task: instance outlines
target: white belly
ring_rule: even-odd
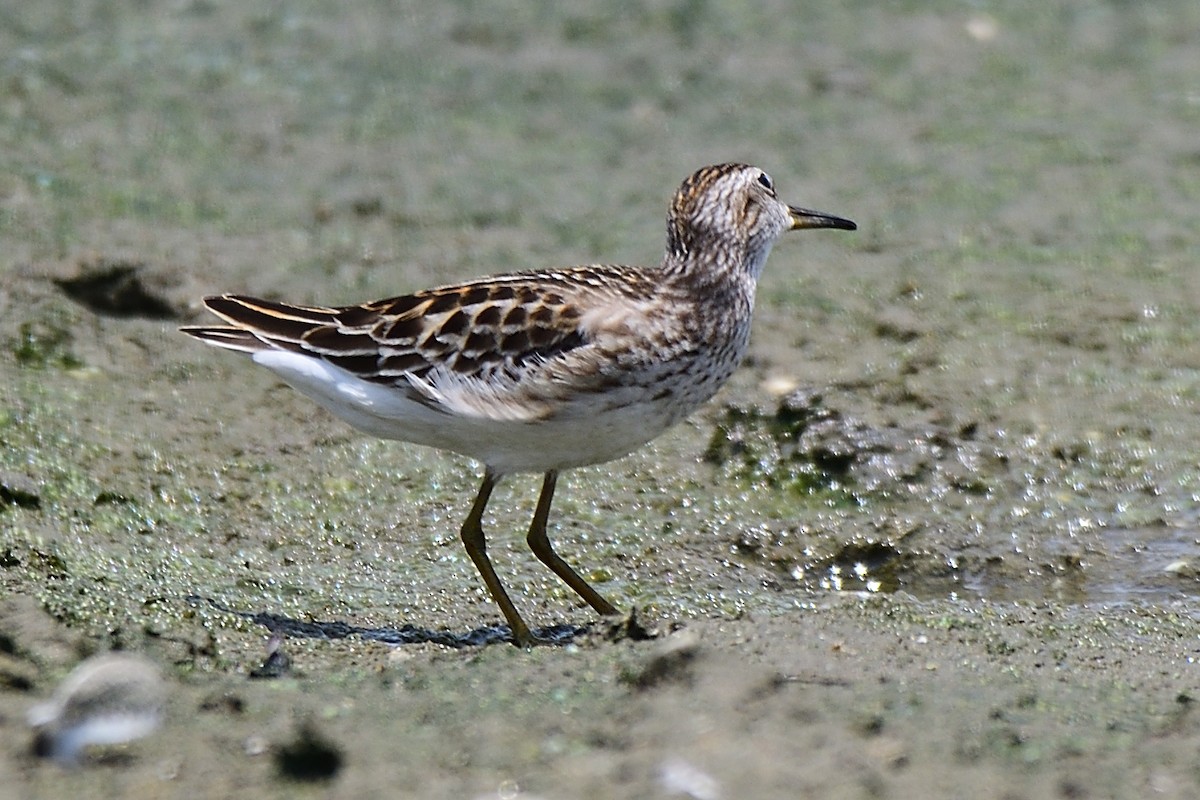
[[[657,398],[643,386],[623,386],[606,393],[581,396],[566,403],[558,413],[543,419],[500,419],[447,413],[415,399],[413,394],[398,388],[366,381],[317,357],[276,350],[255,352],[254,361],[273,370],[289,384],[359,430],[381,438],[401,440],[459,453],[484,463],[499,474],[518,472],[543,472],[601,463],[626,455],[674,425],[712,395],[728,375],[712,375],[686,386],[677,385],[669,395]]]

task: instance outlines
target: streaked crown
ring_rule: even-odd
[[[673,198],[668,215],[668,259],[686,260],[698,253],[707,253],[710,259],[717,257],[725,265],[738,262],[748,265],[752,274],[756,273],[776,239],[792,226],[788,206],[777,199],[772,181],[761,169],[748,165],[732,163],[704,167],[685,179]]]
[[[699,273],[748,275],[756,281],[775,242],[785,231],[810,228],[837,228],[854,231],[856,225],[849,220],[824,213],[787,205],[777,198],[773,181],[763,170],[749,165],[730,163],[704,167],[685,179],[672,200],[667,219],[667,249],[664,267],[667,271],[697,277]]]

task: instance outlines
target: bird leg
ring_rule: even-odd
[[[500,608],[509,625],[515,644],[521,647],[528,647],[536,643],[535,638],[512,602],[500,581],[486,553],[486,544],[482,523],[482,518],[489,499],[498,477],[488,468],[477,496],[461,530],[461,538],[468,554],[477,569],[494,600]]]
[[[562,559],[553,549],[546,532],[547,521],[558,473],[553,470],[545,473],[544,481],[527,538],[528,544],[537,558],[548,567],[580,596],[598,613],[603,616],[618,615],[620,612],[597,592]]]

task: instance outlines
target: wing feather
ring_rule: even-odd
[[[182,328],[184,332],[210,344],[249,353],[273,348],[306,354],[327,361],[368,382],[393,386],[424,404],[454,414],[522,419],[546,416],[565,395],[562,369],[553,369],[555,363],[589,346],[596,313],[583,311],[596,306],[622,308],[639,295],[644,297],[653,276],[635,267],[597,266],[563,270],[506,275],[345,307],[306,306],[235,295],[206,297],[205,305],[229,325]]]

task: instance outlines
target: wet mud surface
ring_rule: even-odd
[[[1014,798],[1193,797],[1200,793],[1196,692],[1200,637],[1199,229],[1200,13],[1194,3],[962,6],[726,9],[709,4],[356,6],[334,15],[318,3],[157,6],[26,4],[3,27],[0,301],[0,798],[213,796]],[[583,575],[631,617],[602,624],[524,548],[538,478],[516,475],[497,490],[485,522],[497,567],[530,623],[573,633],[558,647],[446,646],[465,637],[502,638],[496,611],[462,549],[457,532],[478,483],[477,467],[456,457],[360,437],[245,360],[193,344],[174,329],[203,320],[199,297],[224,290],[311,303],[350,303],[519,267],[658,260],[666,199],[681,178],[703,163],[744,159],[770,171],[783,199],[857,220],[855,235],[794,234],[778,244],[763,276],[751,356],[716,401],[628,459],[563,475],[551,515],[552,539]],[[164,669],[170,691],[165,723],[153,737],[92,752],[72,771],[35,757],[25,715],[87,654],[114,648],[143,652]],[[408,630],[450,636],[397,645],[362,633]]]

